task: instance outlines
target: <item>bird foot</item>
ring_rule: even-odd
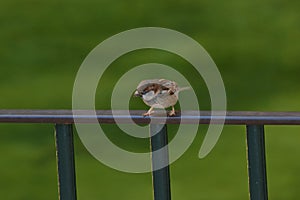
[[[173,110],[169,112],[168,115],[168,116],[172,117],[170,116],[175,116],[176,114],[175,110]]]
[[[145,113],[143,113],[143,115],[144,117],[149,116],[153,113],[155,113],[153,111],[149,111]]]

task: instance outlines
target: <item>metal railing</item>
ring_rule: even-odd
[[[58,176],[59,200],[76,200],[76,189],[75,168],[74,155],[73,134],[72,125],[76,118],[76,123],[93,123],[94,116],[84,113],[91,113],[83,111],[78,115],[73,115],[72,110],[0,110],[0,123],[51,123],[55,124],[55,133]],[[300,125],[300,112],[230,112],[228,111],[225,118],[225,124],[238,125],[245,125],[247,129],[247,146],[248,164],[249,192],[251,200],[268,200],[265,151],[264,130],[264,125]],[[106,124],[116,124],[115,119],[120,123],[132,123],[132,119],[135,123],[146,124],[150,122],[150,118],[141,116],[144,111],[135,110],[130,112],[128,116],[125,111],[116,111],[113,116],[111,110],[97,110],[96,116],[99,123]],[[213,118],[214,124],[222,123],[223,116],[213,115],[208,111],[194,112],[196,111],[186,111],[177,116],[167,118],[165,124],[177,124],[181,123],[186,124],[209,124]],[[155,200],[170,200],[171,198],[169,166],[152,172],[154,197]],[[150,139],[151,143],[151,152],[159,149],[167,144],[167,125],[161,129],[160,122],[164,122],[164,118],[158,117],[152,117],[150,128],[150,134],[153,135]],[[164,159],[168,159],[168,150],[157,156]],[[163,159],[152,158],[152,165],[157,165],[156,161]],[[155,134],[159,130],[157,134]]]

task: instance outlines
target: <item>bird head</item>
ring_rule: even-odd
[[[142,97],[142,94],[137,90],[136,90],[133,95],[135,97]]]

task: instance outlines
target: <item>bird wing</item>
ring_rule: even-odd
[[[168,90],[169,94],[172,95],[176,92],[178,88],[177,84],[173,81],[168,80],[164,79],[160,79],[159,81],[163,88],[166,88],[164,89]]]
[[[168,80],[164,79],[148,79],[150,80],[145,80],[140,82],[137,88],[137,92],[142,95],[152,91],[154,92],[154,95],[158,95],[167,92],[171,95],[172,95],[176,92],[178,88],[176,83],[173,81]]]

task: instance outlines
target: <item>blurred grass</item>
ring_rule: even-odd
[[[85,56],[100,42],[112,35],[131,28],[146,26],[166,27],[180,31],[190,36],[203,45],[215,61],[222,75],[226,87],[229,110],[300,111],[299,57],[300,47],[299,38],[300,2],[295,0],[289,1],[275,0],[253,1],[246,0],[238,1],[200,1],[188,0],[155,2],[147,0],[143,1],[78,1],[2,0],[0,4],[0,93],[0,108],[23,109],[70,109],[73,83],[78,69]],[[203,160],[196,158],[207,126],[201,126],[197,138],[187,152],[177,161],[171,165],[172,191],[173,199],[248,199],[244,126],[226,126],[218,144],[211,154]],[[0,124],[0,190],[1,198],[14,200],[41,199],[57,199],[55,152],[52,125],[12,124]],[[116,171],[103,165],[90,156],[76,136],[75,140],[78,199],[152,199],[151,179],[150,174],[128,174]],[[297,157],[300,151],[299,138],[299,127],[276,126],[266,126],[268,180],[270,199],[298,199],[300,182],[297,177],[300,166]],[[97,108],[109,109],[109,99],[103,97],[108,96],[114,83],[125,70],[142,63],[155,62],[167,64],[179,69],[188,65],[175,56],[166,52],[145,50],[126,55],[115,61],[102,81],[106,83],[101,94],[97,93]],[[191,76],[192,72],[184,70],[199,93],[203,109],[210,109],[209,98],[204,84]],[[123,138],[129,149],[142,150],[147,149],[147,142]],[[147,109],[139,100],[131,100],[131,109]],[[109,137],[120,143],[124,142],[113,135],[122,135],[115,126],[108,127],[114,134]]]

